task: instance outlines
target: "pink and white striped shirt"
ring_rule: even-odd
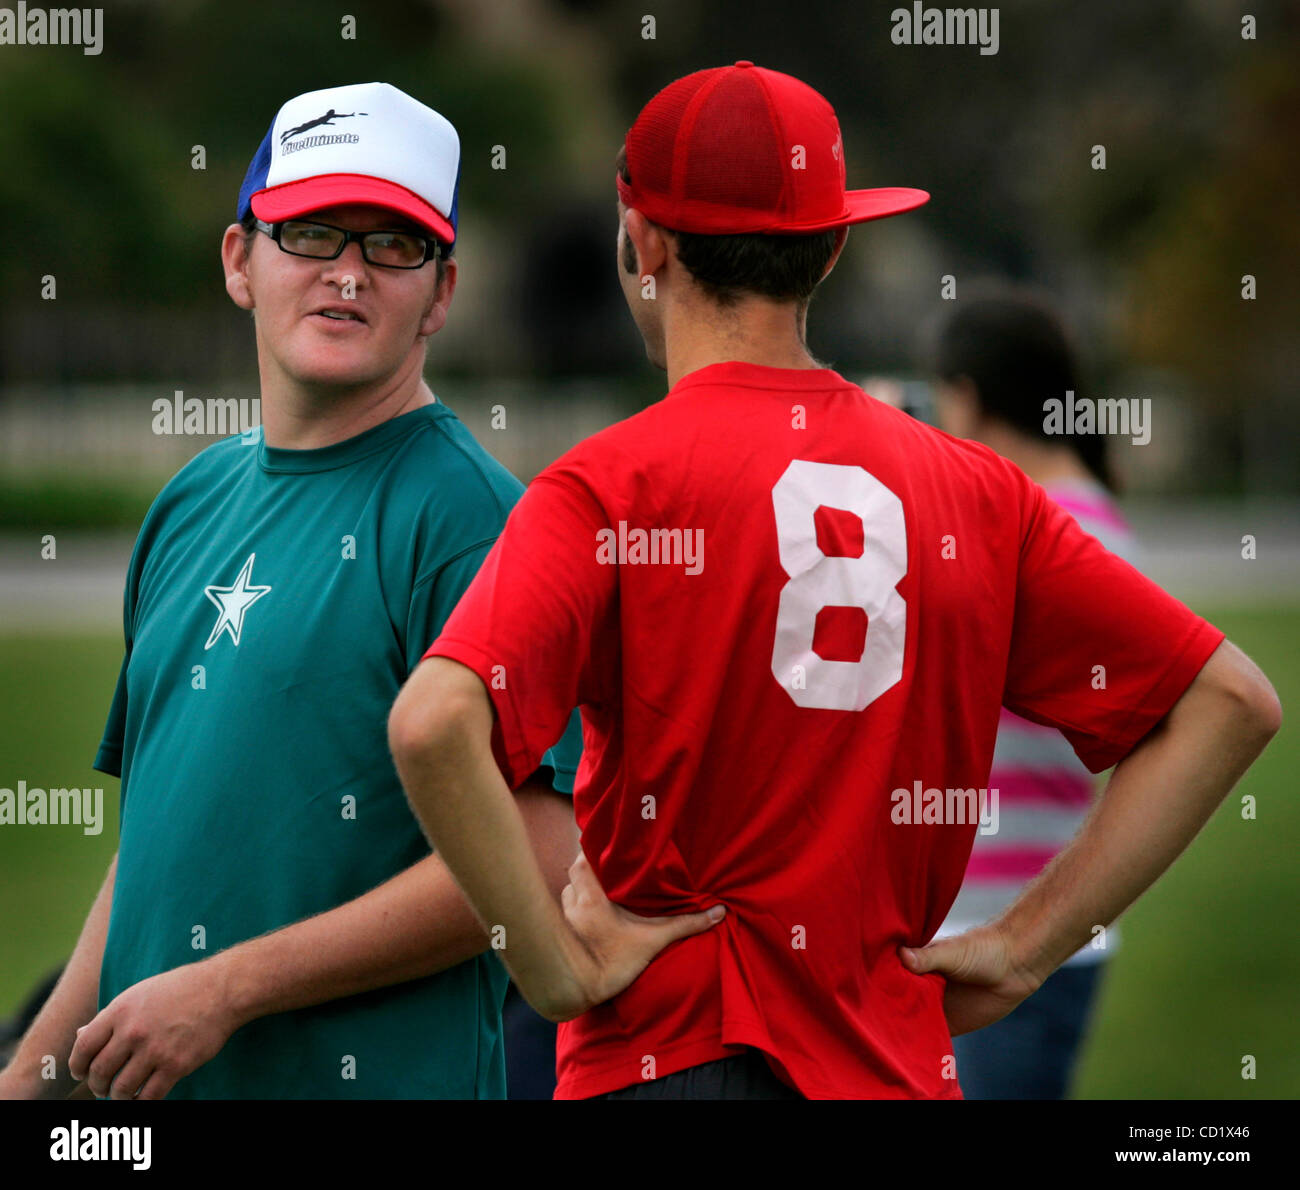
[[[998,915],[1070,840],[1082,825],[1095,793],[1094,779],[1059,731],[1026,720],[1002,708],[988,788],[998,792],[995,833],[977,833],[963,884],[937,936],[958,934]],[[1065,480],[1042,485],[1048,496],[1111,552],[1136,565],[1137,550],[1133,533],[1104,486],[1090,480]],[[1087,944],[1067,961],[1070,965],[1103,960],[1114,951],[1119,939],[1114,926],[1106,931],[1104,948]]]

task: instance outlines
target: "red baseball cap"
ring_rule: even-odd
[[[648,102],[627,134],[625,148],[630,184],[616,179],[622,202],[667,229],[702,234],[774,233],[809,234],[905,212],[926,203],[931,196],[923,189],[883,188],[847,191],[842,137],[835,112],[823,96],[797,78],[741,60],[734,65],[695,72],[669,84]]]

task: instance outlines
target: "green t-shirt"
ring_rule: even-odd
[[[124,611],[126,654],[95,768],[121,777],[122,812],[117,875],[99,991],[100,1007],[137,981],[350,901],[430,854],[405,798],[387,747],[387,716],[399,689],[468,586],[523,488],[441,403],[414,410],[336,445],[304,451],[266,447],[259,430],[204,449],[166,485],[144,520],[128,570]],[[236,1032],[217,1056],[178,1084],[169,1098],[504,1098],[505,1089],[500,1014],[508,978],[491,951],[437,975],[254,1021]],[[577,712],[547,760],[555,788],[570,794],[581,746]]]

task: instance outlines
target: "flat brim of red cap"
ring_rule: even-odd
[[[836,218],[815,223],[794,225],[787,224],[778,229],[783,232],[812,233],[886,217],[907,212],[921,206],[930,200],[930,194],[921,189],[889,187],[847,191],[845,195],[845,212]]]
[[[358,205],[380,207],[398,212],[430,231],[443,243],[452,243],[456,237],[450,222],[419,196],[396,183],[366,175],[352,174],[329,174],[287,183],[252,194],[250,204],[253,212],[258,218],[271,223],[299,217],[327,207],[343,205]]]

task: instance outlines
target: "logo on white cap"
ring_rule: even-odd
[[[322,144],[335,143],[359,143],[359,138],[356,134],[320,135],[294,141],[292,148],[283,147],[288,140],[318,127],[333,125],[335,120],[368,115],[364,112],[354,113],[340,113],[331,108],[321,116],[292,128],[286,130],[280,134],[281,154]]]

